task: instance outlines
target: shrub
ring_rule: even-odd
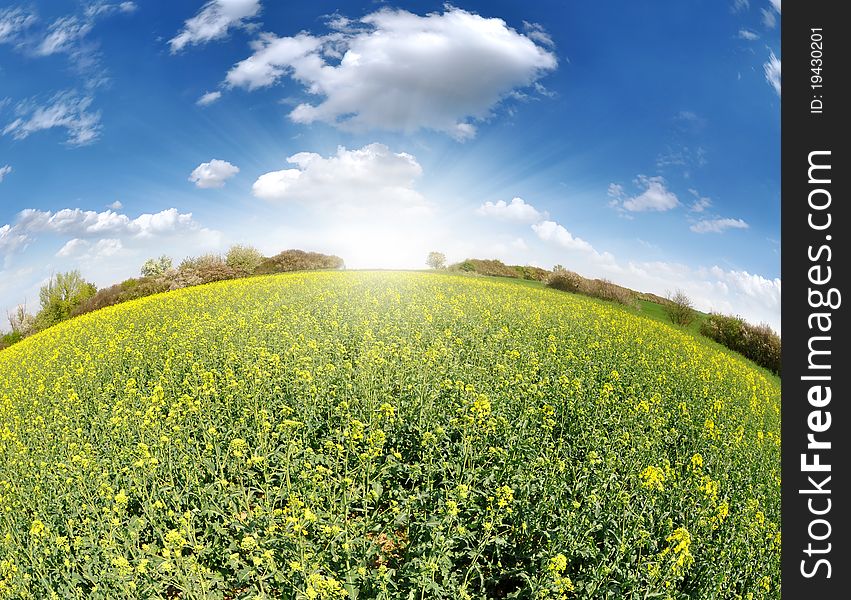
[[[547,286],[558,290],[576,293],[580,291],[584,279],[578,274],[563,268],[554,269],[547,281]]]
[[[701,325],[700,332],[704,335],[752,360],[757,364],[780,375],[781,371],[782,348],[781,339],[767,324],[751,325],[739,317],[712,313]]]
[[[338,256],[305,251],[294,249],[282,252],[272,257],[264,258],[262,262],[255,270],[255,274],[270,274],[295,271],[314,270],[329,270],[340,269],[344,267],[343,259]]]
[[[184,259],[178,267],[176,273],[169,277],[171,281],[170,289],[176,289],[236,278],[239,274],[234,268],[230,267],[220,255],[208,254]]]
[[[663,306],[664,310],[674,324],[685,326],[690,325],[696,317],[696,312],[693,307],[691,299],[686,295],[684,291],[678,289],[672,294],[670,293],[666,294],[666,300]]]
[[[147,277],[136,279],[131,279],[98,291],[95,295],[79,306],[73,311],[71,316],[76,316],[117,304],[167,291],[171,288],[171,281],[163,275],[162,277]]]
[[[263,256],[257,249],[252,246],[234,245],[227,252],[225,260],[227,266],[235,270],[239,275],[249,275],[253,273],[263,260]]]
[[[467,273],[476,273],[480,275],[526,279],[528,280],[546,281],[550,274],[547,270],[536,267],[529,266],[507,265],[501,261],[493,259],[467,259],[463,261],[449,266],[449,270],[459,271]]]
[[[140,270],[142,277],[157,277],[163,275],[172,268],[173,264],[171,258],[165,255],[163,255],[158,258],[151,258],[145,261]]]
[[[592,280],[585,280],[579,292],[590,296],[605,300],[611,301],[630,306],[635,305],[635,294],[632,290],[618,285],[606,279],[596,279]]]
[[[552,273],[545,269],[538,267],[527,265],[521,266],[517,265],[511,267],[517,274],[516,276],[522,279],[534,281],[539,281],[546,282]]]
[[[430,268],[435,269],[444,269],[446,266],[446,258],[444,254],[440,252],[433,251],[428,254],[427,258],[426,263]]]

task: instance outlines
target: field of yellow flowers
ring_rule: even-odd
[[[664,325],[584,297],[490,280],[437,274],[340,272],[280,275],[223,282],[133,301],[65,322],[0,353],[0,598],[211,598],[354,599],[779,598],[780,545],[779,384],[749,364]]]

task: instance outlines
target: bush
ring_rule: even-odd
[[[140,270],[142,277],[157,277],[163,275],[172,268],[173,264],[171,258],[165,255],[163,255],[156,259],[152,258],[145,261]]]
[[[636,306],[636,295],[634,291],[616,284],[606,279],[589,279],[566,269],[560,265],[556,265],[547,280],[547,286],[558,290],[581,294],[630,306]]]
[[[73,311],[71,316],[76,316],[94,311],[103,308],[136,299],[167,291],[171,288],[171,281],[164,277],[145,277],[137,279],[131,279],[98,291],[95,295],[79,306]]]
[[[263,260],[263,256],[257,249],[252,246],[234,245],[227,252],[225,260],[227,266],[233,269],[239,274],[243,276],[253,274],[256,269]]]
[[[282,252],[272,257],[264,258],[260,265],[255,269],[255,274],[271,274],[295,271],[314,270],[329,270],[340,269],[344,267],[343,259],[338,256],[292,249]]]
[[[239,274],[234,268],[230,267],[220,255],[207,254],[196,257],[187,258],[182,261],[174,274],[169,276],[171,282],[170,289],[176,289],[236,278]]]
[[[551,274],[551,272],[543,268],[526,265],[522,266],[516,265],[518,266],[510,266],[517,274],[516,276],[524,280],[539,281],[543,282],[547,281]]]
[[[713,313],[701,324],[700,333],[752,360],[757,364],[779,375],[781,371],[782,348],[781,339],[767,324],[751,325],[739,317]]]
[[[580,291],[584,278],[576,273],[563,268],[555,269],[547,281],[547,286],[558,290],[576,293]]]
[[[527,280],[546,281],[550,274],[547,270],[531,266],[507,265],[501,261],[493,259],[467,259],[463,261],[449,266],[449,270],[459,271],[467,273],[476,273],[480,275],[526,279]]]
[[[694,310],[692,301],[681,289],[672,294],[670,293],[666,294],[666,300],[663,306],[664,310],[674,324],[685,326],[690,325],[696,317],[696,311]]]

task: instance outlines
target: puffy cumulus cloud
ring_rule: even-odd
[[[252,56],[236,64],[226,76],[227,86],[254,89],[273,85],[286,75],[303,84],[309,93],[323,98],[319,103],[301,103],[290,112],[290,119],[299,123],[323,122],[348,130],[378,129],[411,132],[424,128],[445,132],[459,140],[471,138],[477,133],[473,121],[487,118],[498,103],[519,88],[530,86],[557,66],[557,59],[543,41],[543,29],[533,27],[534,35],[543,45],[511,28],[501,19],[484,17],[453,7],[447,7],[445,12],[419,16],[406,11],[385,9],[369,14],[356,22],[337,16],[329,25],[339,28],[326,36],[314,36],[303,32],[290,38],[266,34],[254,43]]]
[[[12,172],[13,168],[9,165],[5,165],[1,167],[0,168],[0,182],[4,181],[5,176]]]
[[[121,201],[117,200],[115,201],[108,205],[108,207],[114,210],[118,210],[124,207]]]
[[[429,213],[432,206],[413,186],[422,173],[422,168],[414,156],[404,152],[394,153],[384,144],[374,143],[355,150],[338,147],[336,155],[325,157],[315,153],[301,152],[290,156],[286,161],[295,167],[266,173],[256,180],[252,188],[253,194],[259,198],[271,201],[293,201],[316,207],[333,206],[347,211],[360,212],[379,207],[410,213]]]
[[[779,97],[781,94],[781,60],[776,57],[771,51],[769,59],[763,66],[766,80],[773,88]]]
[[[38,20],[34,14],[26,11],[21,8],[17,7],[15,8],[8,8],[0,10],[0,43],[12,43],[18,41],[20,35]]]
[[[204,94],[197,100],[196,104],[200,106],[206,106],[211,104],[215,102],[221,98],[222,94],[220,91],[212,91]]]
[[[56,254],[57,257],[69,257],[77,255],[90,246],[90,242],[79,238],[74,238],[65,243]]]
[[[545,241],[551,241],[564,248],[586,252],[592,252],[593,248],[591,244],[580,238],[573,236],[566,228],[554,221],[546,221],[532,225],[533,230],[539,238]]]
[[[185,21],[183,29],[173,38],[168,41],[172,53],[177,53],[189,45],[196,45],[223,38],[232,27],[244,26],[246,21],[256,16],[261,10],[260,0],[209,0],[196,15]]]
[[[514,197],[509,204],[502,200],[500,200],[495,203],[488,201],[481,205],[477,210],[477,214],[484,216],[513,221],[526,222],[532,222],[539,221],[545,217],[547,213],[543,213],[530,204],[526,203],[521,197]]]
[[[750,227],[743,219],[723,218],[716,218],[714,219],[703,219],[691,225],[690,230],[696,233],[721,233],[728,229],[746,229]]]
[[[76,237],[97,237],[105,235],[147,238],[160,235],[197,230],[201,229],[190,213],[181,213],[173,207],[156,213],[144,213],[135,218],[109,210],[99,212],[76,209],[63,209],[55,212],[36,209],[25,209],[19,213],[14,224],[5,226],[8,235],[22,236],[28,240],[37,234],[69,235]]]
[[[212,159],[210,162],[202,163],[192,171],[188,179],[196,185],[196,187],[204,189],[209,188],[220,188],[224,186],[227,179],[231,178],[239,172],[239,168],[232,164],[226,161],[218,159]]]
[[[72,257],[77,257],[83,260],[88,260],[111,257],[120,253],[124,248],[123,244],[120,239],[112,238],[107,238],[101,239],[94,243],[79,238],[75,238],[65,243],[62,247],[56,254],[57,257],[65,258]]]
[[[78,94],[72,91],[65,91],[54,95],[45,105],[31,102],[23,102],[18,105],[16,110],[18,117],[3,128],[2,133],[19,140],[24,139],[34,133],[55,128],[65,129],[67,137],[67,144],[71,146],[82,146],[92,143],[99,137],[101,130],[101,115],[99,111],[91,112],[92,96]]]
[[[667,189],[665,180],[662,176],[649,177],[640,174],[634,183],[645,190],[639,195],[628,197],[621,185],[617,184],[609,184],[608,195],[613,198],[611,205],[630,212],[659,211],[666,211],[675,208],[680,204],[676,195]]]

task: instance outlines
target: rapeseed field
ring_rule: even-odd
[[[340,272],[255,277],[186,289],[101,310],[50,329],[0,353],[0,598],[364,599],[778,598],[780,565],[780,385],[752,365],[665,325],[588,298],[490,280],[437,274]]]

